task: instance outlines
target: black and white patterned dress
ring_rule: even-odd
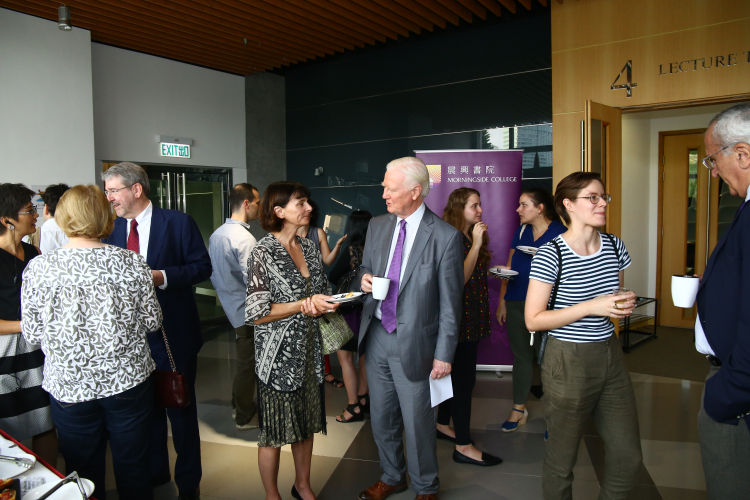
[[[256,372],[258,379],[259,420],[261,431],[258,446],[279,447],[304,440],[318,432],[325,432],[326,427],[324,401],[324,367],[320,331],[317,320],[298,313],[283,319],[255,326]],[[317,294],[330,294],[330,286],[324,272],[321,254],[311,241],[297,236],[310,274],[308,278],[303,277],[287,251],[273,235],[268,234],[257,243],[250,257],[248,268],[248,289],[246,301],[246,323],[251,324],[269,313],[273,303],[289,303]]]
[[[74,403],[94,400],[119,394],[144,382],[155,368],[146,336],[148,332],[158,330],[162,322],[162,312],[156,297],[151,271],[144,258],[135,252],[110,245],[100,248],[59,248],[32,261],[25,271],[21,296],[23,309],[22,332],[29,344],[40,344],[45,355],[43,388],[59,401]]]
[[[49,396],[42,386],[42,369],[44,361],[44,355],[37,345],[29,344],[20,333],[0,335],[0,428],[16,439],[24,439],[52,429],[53,425],[51,417]],[[21,291],[24,270],[32,259],[38,258],[39,253],[35,247],[23,242],[24,260],[0,249],[0,319],[8,321],[18,321],[22,319],[21,300]]]

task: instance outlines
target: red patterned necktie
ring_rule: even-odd
[[[131,222],[130,233],[127,240],[127,249],[135,252],[140,254],[140,247],[139,236],[137,228],[138,224],[136,220],[132,218]]]

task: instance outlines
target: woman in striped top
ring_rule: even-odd
[[[636,405],[631,381],[623,359],[623,355],[610,318],[624,318],[632,313],[635,303],[635,293],[614,294],[624,281],[623,271],[631,262],[625,246],[619,238],[598,231],[606,222],[606,211],[611,197],[606,193],[598,173],[578,172],[566,177],[558,184],[555,195],[555,207],[569,227],[568,231],[541,247],[532,261],[525,311],[525,320],[529,330],[550,331],[542,364],[543,400],[549,435],[543,469],[543,491],[545,500],[571,498],[574,466],[585,426],[592,418],[605,444],[606,457],[605,474],[600,498],[625,499],[633,488],[642,463],[642,458]],[[553,310],[548,307],[561,265],[562,269]]]

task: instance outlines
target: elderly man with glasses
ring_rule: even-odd
[[[706,356],[711,365],[704,389],[702,406],[698,416],[698,431],[708,494],[711,499],[746,498],[750,495],[750,420],[750,211],[746,207],[750,192],[750,104],[740,104],[727,109],[712,119],[704,138],[707,157],[702,161],[714,177],[721,177],[728,186],[731,195],[745,197],[730,227],[718,242],[712,253],[703,276],[697,298],[698,316],[695,327],[695,341],[697,350]]]

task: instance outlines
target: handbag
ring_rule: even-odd
[[[324,355],[332,354],[340,349],[346,343],[353,338],[353,333],[344,318],[342,314],[337,311],[333,313],[323,314],[319,322],[321,332],[322,344],[322,350]]]
[[[177,371],[175,363],[170,349],[165,331],[162,325],[161,328],[166,349],[171,367],[171,371],[157,370],[153,371],[154,389],[154,402],[155,406],[165,408],[184,408],[190,404],[190,396],[188,390],[187,381],[184,374]]]

